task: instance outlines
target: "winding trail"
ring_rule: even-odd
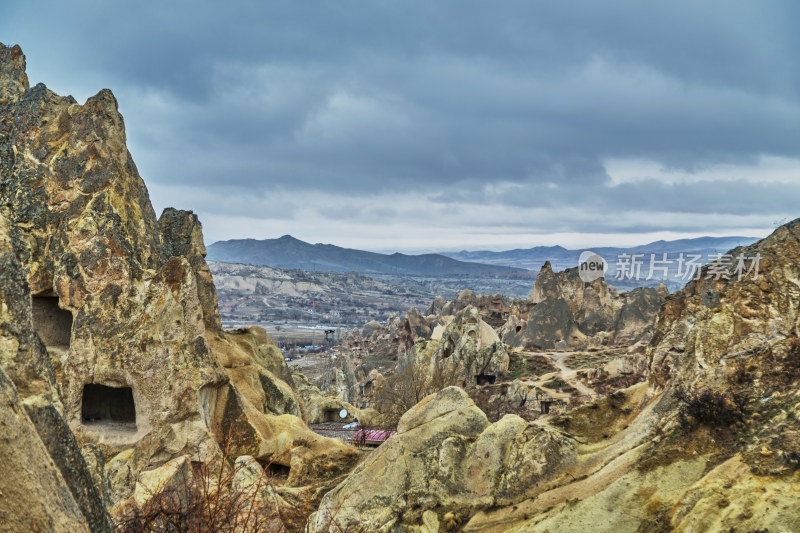
[[[578,370],[569,368],[565,363],[566,359],[572,355],[584,352],[525,352],[526,355],[538,356],[542,356],[546,357],[558,368],[558,372],[552,372],[539,376],[534,382],[539,387],[549,392],[555,397],[568,398],[568,394],[559,392],[548,387],[543,386],[543,383],[555,377],[559,378],[566,383],[580,392],[580,394],[594,397],[598,395],[597,392],[587,386],[577,378],[577,374]]]

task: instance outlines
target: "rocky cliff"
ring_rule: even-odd
[[[290,484],[301,485],[318,476],[317,462],[325,461],[331,473],[350,464],[356,452],[341,441],[321,438],[306,428],[290,376],[279,351],[260,329],[226,333],[221,328],[215,289],[206,261],[200,221],[190,212],[167,209],[157,220],[145,186],[126,147],[124,122],[112,93],[104,89],[82,104],[54,93],[42,84],[29,87],[22,49],[0,45],[0,238],[3,266],[0,292],[8,302],[4,308],[0,367],[26,398],[37,398],[29,410],[31,420],[64,420],[65,438],[84,448],[95,445],[103,457],[98,482],[108,485],[113,509],[132,495],[138,478],[176,458],[202,463],[220,459],[224,442],[233,458],[246,455],[291,469]],[[79,451],[73,464],[55,464],[89,476]],[[49,450],[54,459],[65,450],[56,447]],[[56,441],[42,434],[43,444]]]
[[[601,278],[586,283],[580,278],[577,267],[555,273],[547,261],[537,276],[527,304],[518,304],[511,310],[509,319],[505,324],[501,333],[504,343],[516,348],[542,350],[565,349],[577,349],[608,344],[627,345],[649,340],[656,315],[666,294],[666,288],[638,288],[631,292],[619,294]]]

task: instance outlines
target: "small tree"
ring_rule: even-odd
[[[376,409],[385,414],[394,422],[398,421],[403,414],[427,396],[445,388],[449,386],[458,385],[461,381],[457,365],[438,363],[429,371],[429,365],[415,361],[412,355],[401,361],[393,375],[389,376],[376,394]]]

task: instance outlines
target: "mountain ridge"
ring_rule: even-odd
[[[490,265],[458,260],[442,254],[430,254],[409,255],[400,253],[384,254],[320,243],[312,244],[288,235],[275,239],[235,239],[216,242],[207,247],[208,259],[216,261],[241,263],[278,268],[349,272],[425,275],[447,274],[454,275],[505,274],[519,269],[500,265]]]
[[[738,236],[716,237],[707,236],[689,239],[661,240],[631,247],[613,247],[607,246],[577,249],[570,249],[557,245],[494,251],[486,250],[413,254],[373,252],[323,243],[311,244],[289,235],[273,239],[235,239],[218,241],[208,246],[208,259],[216,261],[248,264],[278,268],[346,272],[424,275],[451,275],[505,274],[513,271],[530,270],[538,271],[546,261],[550,261],[554,269],[559,270],[575,266],[582,251],[589,249],[603,257],[613,266],[619,254],[680,254],[701,254],[704,262],[715,254],[754,243],[759,238]]]
[[[444,252],[443,254],[454,259],[514,267],[522,269],[538,270],[546,261],[550,261],[554,268],[559,270],[577,265],[580,254],[587,249],[600,255],[610,263],[614,263],[617,256],[623,253],[631,254],[636,253],[648,254],[653,253],[659,254],[698,253],[702,255],[724,253],[736,247],[750,245],[760,238],[737,236],[715,237],[705,236],[691,239],[661,240],[631,247],[619,247],[605,246],[570,249],[559,246],[539,246],[525,249],[521,248],[496,252],[483,250],[477,251]]]

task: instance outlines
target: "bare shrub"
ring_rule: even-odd
[[[214,464],[192,463],[192,476],[181,476],[181,482],[155,494],[141,507],[134,503],[127,507],[115,521],[117,531],[123,533],[207,533],[215,532],[236,533],[274,532],[284,531],[277,509],[264,506],[261,499],[262,489],[273,482],[268,471],[272,463],[263,466],[258,481],[244,490],[233,490],[234,481],[244,464],[231,465],[230,449],[231,439],[230,431],[224,443],[222,459]]]
[[[687,392],[678,393],[678,399],[681,403],[679,410],[680,421],[685,427],[689,428],[698,424],[710,427],[728,427],[744,419],[746,406],[748,399],[743,395],[735,395],[728,391],[723,391],[708,388],[704,389],[693,389]]]
[[[450,364],[436,364],[432,372],[428,371],[427,365],[421,365],[408,358],[399,364],[394,374],[388,377],[376,394],[376,409],[387,416],[392,423],[396,423],[403,414],[425,397],[449,386],[461,384],[463,380],[456,365]]]

